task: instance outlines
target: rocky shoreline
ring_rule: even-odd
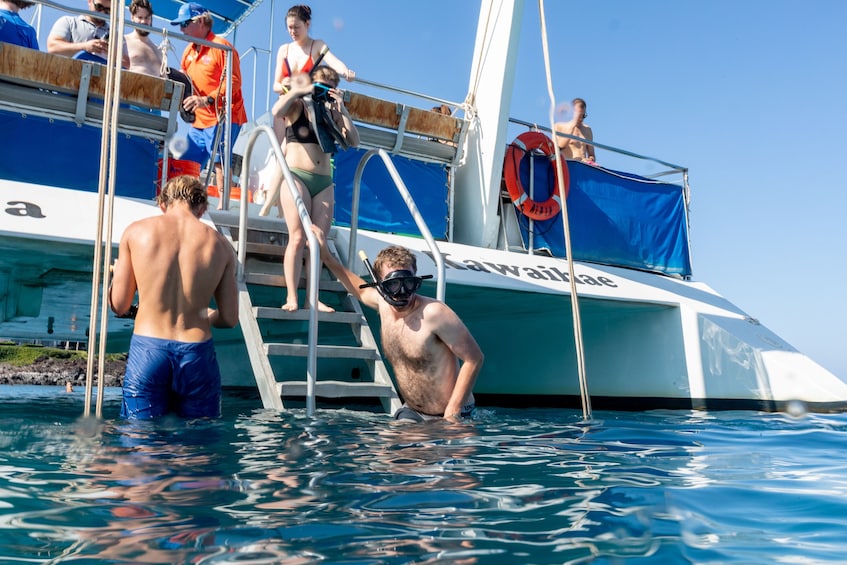
[[[38,359],[32,364],[24,366],[16,366],[6,363],[0,363],[0,384],[7,385],[35,385],[64,386],[69,381],[76,387],[85,387],[87,367],[87,361],[83,359],[61,359],[45,356]],[[122,387],[122,381],[125,370],[126,361],[106,361],[104,372],[104,384],[108,387]],[[97,379],[97,364],[94,369],[94,380],[95,386]]]

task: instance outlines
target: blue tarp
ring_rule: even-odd
[[[394,184],[383,161],[377,155],[368,160],[362,177],[359,210],[359,228],[408,235],[419,235],[419,230]],[[419,162],[400,156],[392,155],[391,159],[408,189],[428,228],[436,239],[446,239],[448,220],[448,191],[446,166],[440,164]],[[353,185],[356,168],[366,151],[359,149],[349,149],[335,154],[335,223],[350,226]]]
[[[568,161],[570,188],[567,204],[574,260],[579,260],[685,276],[691,275],[686,208],[682,186],[609,170],[575,161]],[[534,222],[534,248],[549,250],[554,256],[565,257],[565,248],[561,213],[552,219]],[[545,201],[555,189],[555,171],[546,157],[534,156],[534,201]],[[515,208],[525,246],[528,242],[528,219]],[[529,186],[529,159],[523,158],[521,165],[521,181],[524,188]]]
[[[101,136],[101,129],[86,125],[79,126],[75,123],[0,111],[0,129],[3,133],[4,147],[0,154],[0,169],[4,179],[94,192],[98,191]],[[117,161],[118,159],[116,190],[118,195],[140,198],[153,198],[156,194],[158,143],[147,139],[118,134]]]

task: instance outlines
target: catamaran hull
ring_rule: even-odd
[[[807,410],[830,411],[847,409],[847,385],[703,284],[627,269],[576,263],[575,272],[588,391],[595,408],[640,409],[663,408],[736,408],[782,410],[797,402]],[[580,388],[568,267],[565,260],[440,242],[439,249],[446,261],[446,301],[466,323],[487,358],[474,390],[483,404],[579,406]],[[96,194],[2,181],[0,189],[4,210],[0,234],[0,337],[62,342],[86,342],[89,326],[92,267],[97,204]],[[214,331],[225,386],[252,387],[256,386],[240,329]],[[417,253],[419,273],[437,273],[423,239],[361,231],[355,246],[372,258],[387,244],[405,245]],[[154,203],[118,198],[115,210],[114,244],[130,221],[158,213]],[[107,345],[110,351],[127,350],[133,322],[110,317]],[[280,373],[304,374],[304,358],[278,360]],[[334,228],[337,247],[346,260],[350,234],[347,228]],[[333,361],[319,360],[319,373],[335,376],[345,369]],[[427,283],[422,292],[435,295],[435,283]],[[372,326],[378,328],[376,316],[368,312]],[[360,261],[352,265],[365,275]]]
[[[577,262],[575,272],[587,388],[594,407],[635,410],[667,408],[842,411],[847,408],[847,384],[703,284],[639,271]],[[439,242],[439,248],[446,258],[446,302],[459,314],[484,351],[486,363],[474,389],[479,398],[501,405],[532,405],[579,406],[580,393],[577,349],[567,261],[556,258],[526,255]],[[419,273],[436,273],[422,239],[360,232],[356,246],[372,257],[386,244],[400,244],[417,251]],[[337,229],[338,248],[344,253],[350,236],[346,229]],[[430,282],[425,291],[435,296],[435,285]],[[369,313],[372,325],[379,322]]]

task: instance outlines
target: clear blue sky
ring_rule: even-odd
[[[689,167],[692,194],[691,221],[694,279],[706,283],[814,359],[847,381],[847,347],[841,343],[847,304],[842,290],[847,273],[842,247],[847,241],[847,185],[841,172],[847,147],[847,89],[845,85],[847,1],[715,0],[708,2],[669,0],[602,0],[598,2],[547,0],[545,7],[551,53],[554,91],[559,102],[582,96],[588,103],[589,122],[597,141]],[[479,4],[474,0],[428,0],[420,2],[385,0],[316,0],[310,3],[313,11],[312,35],[326,40],[334,53],[364,78],[461,102],[467,90]],[[549,111],[539,30],[538,2],[526,1],[512,117],[547,124]],[[269,48],[271,1],[266,0],[235,35],[235,45],[244,54],[250,47]],[[291,3],[276,2],[273,50],[288,39],[283,16]],[[265,111],[264,85],[260,83],[256,106],[247,112],[259,116]],[[241,61],[245,75],[252,75],[252,56]],[[261,56],[257,74],[264,75],[268,60]],[[599,150],[597,159],[608,164],[613,157]]]

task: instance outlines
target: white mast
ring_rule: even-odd
[[[456,168],[456,187],[454,217],[454,240],[459,243],[485,247],[496,247],[499,222],[497,211],[513,84],[518,51],[518,43],[524,4],[523,0],[482,0],[481,5],[468,93],[466,100],[466,116],[472,121],[468,131],[464,162]]]

